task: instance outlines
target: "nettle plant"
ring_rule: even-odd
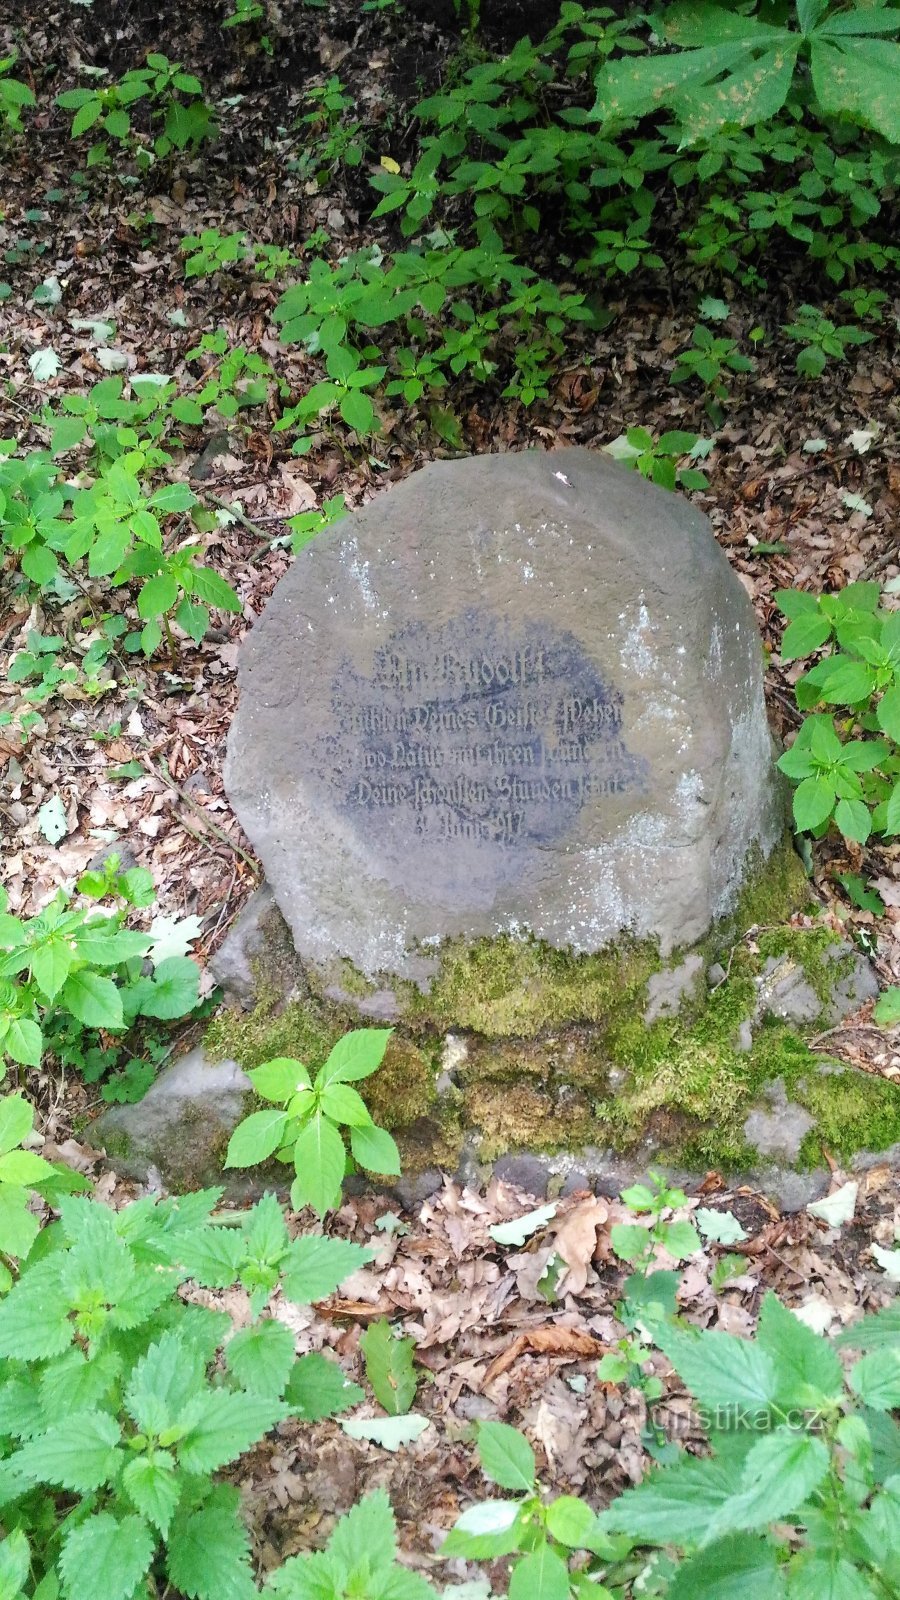
[[[126,918],[132,907],[148,907],[155,897],[151,875],[139,867],[120,872],[117,858],[111,855],[102,870],[86,873],[78,881],[77,892],[93,902],[109,899],[119,902],[115,910],[102,912],[95,905],[77,906],[62,890],[39,915],[24,920],[9,914],[7,893],[0,888],[0,1056],[23,1066],[39,1067],[49,1041],[56,1052],[58,1032],[64,1035],[71,1060],[73,1025],[82,1055],[93,1041],[109,1034],[125,1034],[139,1017],[171,1022],[187,1015],[198,1006],[199,968],[190,957],[156,952],[154,935],[125,927]],[[111,1065],[118,1052],[109,1050],[98,1065]]]
[[[0,1308],[0,1407],[3,1419],[0,1500],[6,1539],[0,1546],[0,1573],[12,1598],[23,1587],[38,1600],[131,1600],[132,1596],[175,1592],[195,1600],[250,1600],[258,1593],[252,1574],[249,1536],[241,1517],[239,1490],[217,1475],[283,1419],[331,1416],[362,1397],[334,1363],[317,1354],[295,1358],[294,1336],[287,1325],[264,1314],[274,1293],[301,1305],[327,1296],[374,1253],[350,1242],[312,1234],[289,1239],[280,1205],[269,1195],[247,1212],[213,1219],[220,1189],[180,1198],[140,1200],[115,1213],[93,1200],[65,1196],[55,1201],[61,1219],[47,1228]],[[178,1291],[188,1277],[202,1287],[243,1289],[249,1298],[250,1323],[237,1333],[228,1315],[183,1302]]]
[[[341,1037],[313,1079],[305,1066],[292,1058],[277,1058],[248,1072],[256,1094],[269,1103],[269,1108],[253,1112],[239,1123],[229,1141],[225,1168],[244,1168],[257,1165],[274,1155],[279,1161],[295,1165],[290,1201],[296,1210],[309,1204],[320,1217],[340,1204],[344,1177],[357,1166],[376,1174],[400,1176],[399,1152],[391,1134],[375,1124],[363,1100],[351,1083],[369,1077],[381,1064],[392,1029],[357,1029]],[[351,1160],[344,1143],[343,1129],[349,1129]]]
[[[794,784],[793,806],[796,828],[821,838],[833,822],[846,838],[864,844],[872,832],[889,836],[900,833],[900,612],[883,610],[880,605],[881,591],[878,582],[857,582],[834,595],[815,596],[801,591],[780,591],[775,598],[789,621],[782,640],[781,657],[786,662],[804,659],[825,649],[829,652],[798,679],[794,695],[805,718],[794,742],[777,763]]]
[[[13,1274],[28,1255],[40,1232],[41,1224],[34,1205],[51,1201],[61,1193],[75,1192],[89,1187],[88,1181],[63,1165],[50,1163],[30,1148],[23,1148],[34,1136],[34,1108],[19,1094],[6,1094],[0,1100],[0,1293],[7,1293],[14,1280]],[[5,1076],[5,1070],[0,1062],[0,1077]]]

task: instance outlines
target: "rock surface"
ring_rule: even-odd
[[[749,852],[768,853],[784,829],[781,791],[774,773],[762,691],[762,652],[750,602],[701,512],[592,451],[569,449],[432,463],[315,539],[283,578],[241,652],[239,706],[229,737],[225,786],[309,970],[340,999],[347,993],[346,969],[371,981],[378,1016],[391,1016],[396,978],[428,984],[442,939],[528,932],[555,948],[595,952],[624,932],[658,940],[662,954],[696,942],[734,902]]]
[[[107,1157],[118,1172],[141,1181],[149,1179],[161,1182],[173,1193],[221,1182],[223,1161],[228,1138],[244,1112],[248,1094],[253,1093],[250,1081],[235,1060],[209,1061],[201,1045],[164,1070],[139,1103],[109,1108],[92,1124],[91,1140],[106,1148]]]

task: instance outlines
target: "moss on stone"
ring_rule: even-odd
[[[763,960],[783,958],[801,968],[807,980],[824,1007],[832,998],[836,984],[852,971],[855,959],[853,951],[848,949],[841,957],[837,954],[841,941],[840,936],[829,927],[797,928],[788,926],[768,930],[758,936],[758,949]]]
[[[441,948],[441,968],[427,995],[410,985],[403,986],[407,1017],[414,1025],[471,1030],[489,1038],[532,1037],[567,1022],[601,1022],[613,1009],[638,1003],[649,976],[662,965],[655,943],[626,941],[594,955],[578,955],[554,948],[533,938],[504,935],[471,943],[464,940],[449,941]]]
[[[204,1047],[210,1056],[217,1059],[234,1059],[247,1071],[275,1057],[291,1057],[315,1069],[324,1061],[333,1045],[346,1029],[337,1015],[314,1001],[292,1001],[278,1011],[276,997],[269,992],[262,994],[252,1012],[224,1009],[212,1020],[205,1036]]]
[[[593,1128],[593,1115],[588,1101],[580,1096],[557,1097],[530,1084],[510,1085],[478,1083],[463,1092],[463,1121],[465,1126],[477,1130],[480,1135],[479,1154],[485,1160],[492,1160],[512,1150],[532,1148],[548,1152],[574,1149],[590,1140]]]
[[[799,855],[793,845],[790,835],[787,831],[766,860],[756,851],[745,866],[744,884],[734,910],[720,923],[713,936],[720,942],[726,943],[729,935],[743,936],[751,927],[768,928],[788,923],[794,914],[808,908],[812,898],[809,881]]]
[[[900,1142],[900,1084],[837,1062],[829,1071],[830,1063],[814,1062],[810,1072],[792,1086],[792,1097],[816,1118],[816,1127],[807,1135],[801,1148],[801,1163],[808,1166],[821,1165],[825,1153],[844,1159],[864,1149],[873,1152],[883,1151]]]

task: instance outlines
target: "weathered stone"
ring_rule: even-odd
[[[593,953],[625,934],[656,943],[662,956],[697,942],[738,897],[747,856],[765,857],[783,832],[783,812],[763,704],[761,647],[749,599],[698,510],[593,452],[572,449],[432,464],[315,539],[282,580],[242,651],[240,704],[229,738],[226,785],[318,991],[388,1019],[404,1004],[404,984],[426,987],[439,969],[442,941],[530,935],[552,949]]]
[[[767,1107],[751,1110],[743,1125],[744,1135],[760,1156],[786,1161],[797,1161],[804,1137],[815,1125],[815,1118],[802,1107],[788,1100],[784,1083],[780,1080],[776,1080],[766,1088]]]
[[[878,981],[870,963],[846,940],[834,939],[821,954],[817,983],[804,965],[792,954],[768,957],[757,981],[759,991],[756,1012],[757,1019],[768,1015],[800,1026],[816,1022],[826,1026],[833,1026],[852,1014],[879,993]]]
[[[239,1004],[249,1011],[256,1004],[262,992],[268,989],[281,1001],[308,987],[292,942],[292,938],[269,885],[264,882],[250,897],[219,947],[210,958],[209,969],[217,984],[221,986],[228,1001]]]
[[[664,968],[650,976],[647,985],[648,1003],[644,1012],[644,1021],[648,1026],[661,1017],[671,1017],[677,1015],[684,1005],[701,992],[704,984],[704,959],[698,952],[692,952],[676,967]]]
[[[139,1103],[108,1108],[91,1127],[92,1142],[106,1149],[107,1157],[117,1171],[143,1181],[154,1177],[175,1193],[221,1182],[224,1156],[230,1134],[243,1115],[252,1085],[238,1064],[231,1060],[210,1062],[200,1046],[164,1070]]]

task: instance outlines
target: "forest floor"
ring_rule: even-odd
[[[0,303],[1,432],[34,449],[47,441],[41,407],[116,371],[169,373],[187,393],[202,380],[184,358],[202,332],[224,327],[230,342],[263,354],[295,396],[310,384],[308,356],[279,344],[270,316],[283,285],[225,269],[212,278],[185,280],[181,239],[212,227],[296,250],[321,228],[349,251],[374,238],[365,168],[335,167],[323,187],[303,166],[303,94],[337,73],[356,103],[374,161],[409,158],[409,104],[438,81],[460,37],[453,13],[281,5],[281,38],[273,58],[222,23],[222,6],[154,7],[146,0],[39,6],[25,0],[15,23],[0,25],[0,55],[17,48],[21,76],[58,64],[54,90],[70,87],[85,65],[123,72],[157,49],[196,73],[220,109],[222,136],[205,157],[176,157],[139,190],[106,167],[83,189],[72,183],[80,156],[47,93],[3,171],[0,271],[11,291]],[[478,1490],[467,1429],[474,1419],[497,1415],[526,1428],[558,1490],[578,1489],[599,1505],[644,1470],[644,1399],[596,1380],[596,1356],[622,1336],[614,1315],[622,1274],[608,1247],[610,1204],[582,1195],[558,1201],[555,1217],[521,1251],[497,1246],[487,1228],[529,1209],[529,1200],[501,1184],[480,1195],[449,1185],[416,1214],[384,1227],[385,1200],[349,1202],[335,1225],[382,1251],[332,1302],[304,1313],[285,1306],[301,1350],[331,1347],[354,1378],[360,1375],[359,1333],[382,1313],[416,1337],[421,1410],[432,1426],[396,1455],[345,1437],[338,1422],[285,1426],[241,1465],[264,1567],[321,1539],[366,1486],[389,1488],[408,1560],[429,1571],[440,1533]],[[209,506],[234,512],[207,538],[205,559],[238,590],[243,608],[176,661],[122,658],[103,698],[85,698],[75,685],[48,705],[25,745],[0,730],[0,876],[14,912],[31,914],[111,847],[152,872],[166,916],[197,919],[199,960],[216,947],[260,875],[224,796],[221,777],[240,640],[289,564],[286,519],[341,493],[351,509],[447,449],[415,407],[385,411],[370,453],[324,435],[309,456],[293,457],[274,402],[212,432],[194,428],[175,468]],[[572,334],[549,398],[528,408],[461,379],[449,397],[466,453],[609,443],[631,425],[715,434],[707,491],[695,495],[752,599],[771,657],[767,680],[772,721],[781,734],[798,722],[790,687],[800,668],[779,663],[780,619],[772,596],[783,586],[830,591],[858,578],[900,579],[896,302],[874,340],[812,385],[795,376],[796,347],[778,331],[805,296],[802,264],[774,262],[764,299],[734,294],[725,331],[765,327],[754,374],[736,382],[723,426],[711,427],[700,392],[668,383],[675,355],[689,343],[704,285],[696,273],[636,275],[613,286],[608,329]],[[773,1288],[820,1327],[848,1321],[892,1292],[869,1247],[892,1246],[900,1219],[899,1175],[881,1166],[862,1180],[854,1220],[838,1229],[809,1214],[782,1218],[757,1195],[731,1192],[712,1174],[699,1204],[732,1211],[745,1226],[744,1267],[726,1287],[711,1277],[726,1247],[712,1244],[685,1269],[681,1306],[695,1322],[741,1333],[753,1328],[763,1290]],[[863,850],[832,841],[815,849],[814,877],[832,918],[865,943],[885,984],[900,981],[900,844]],[[35,628],[83,641],[109,600],[89,581],[74,597],[45,611],[0,588],[0,710],[18,694],[4,671]],[[29,1075],[48,1140],[96,1171],[87,1124],[97,1093],[78,1080]],[[897,1040],[862,1015],[831,1043],[838,1055],[900,1077]],[[834,878],[864,867],[885,908],[878,913],[848,904]],[[562,1234],[569,1273],[552,1305],[536,1290],[541,1267]],[[684,1395],[672,1380],[656,1419],[668,1433],[692,1428]],[[63,800],[64,832],[49,842],[40,811],[57,794]],[[37,381],[28,356],[49,347],[59,359],[56,375]],[[509,44],[526,25],[522,7],[510,6]],[[106,1175],[100,1185],[118,1202],[128,1191]]]

